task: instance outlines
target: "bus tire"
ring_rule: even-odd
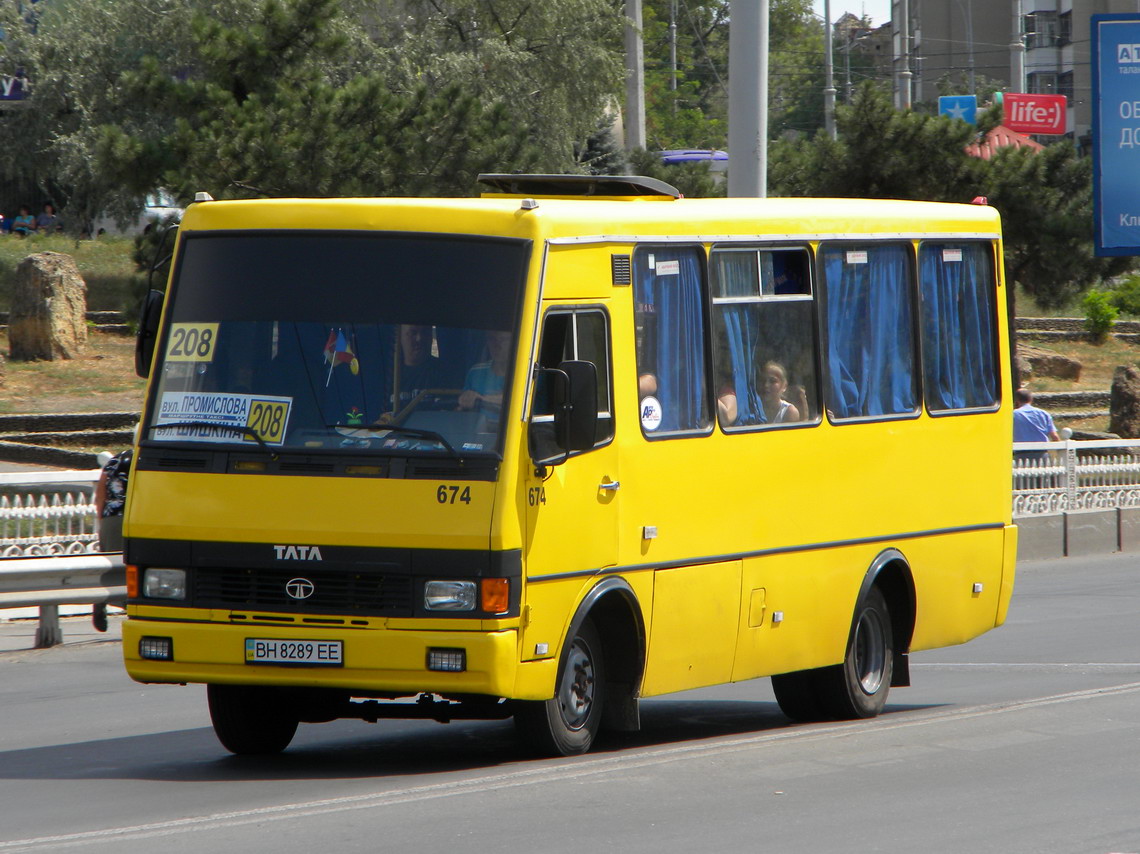
[[[795,721],[806,722],[818,721],[827,716],[817,691],[817,679],[819,672],[813,669],[771,676],[771,683],[780,709],[786,716]]]
[[[837,719],[856,719],[876,717],[884,708],[892,679],[893,663],[893,649],[891,615],[885,599],[879,588],[872,586],[857,607],[843,664],[820,669],[818,688],[820,697],[830,717]]]
[[[581,625],[575,637],[567,643],[559,670],[555,697],[545,701],[524,701],[516,704],[514,719],[517,730],[532,748],[543,755],[564,756],[583,754],[590,749],[601,723],[606,679],[604,658],[600,637],[592,621],[587,618]]]
[[[282,698],[273,689],[256,686],[241,686],[208,684],[207,695],[212,724],[218,739],[227,750],[238,755],[262,755],[279,753],[289,745],[298,727],[298,718],[282,706]]]

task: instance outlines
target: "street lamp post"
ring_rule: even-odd
[[[830,16],[830,0],[824,0],[824,55],[825,69],[824,106],[825,129],[830,139],[837,139],[837,134],[835,115],[835,103],[836,89],[834,83],[832,26]]]

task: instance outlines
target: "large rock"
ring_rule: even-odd
[[[53,251],[29,255],[17,266],[9,318],[9,358],[22,361],[74,359],[83,356],[87,345],[86,306],[86,286],[71,256]]]
[[[1140,369],[1134,366],[1120,366],[1115,369],[1110,396],[1110,416],[1109,431],[1123,438],[1140,438]]]
[[[1049,350],[1020,343],[1016,347],[1019,371],[1023,381],[1030,376],[1055,378],[1079,381],[1083,365],[1079,361]]]

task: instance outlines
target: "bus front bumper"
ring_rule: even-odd
[[[508,697],[514,692],[518,662],[517,632],[514,628],[496,631],[454,631],[373,629],[317,630],[299,626],[240,625],[205,622],[177,622],[131,618],[123,624],[123,647],[126,670],[134,680],[146,683],[203,683],[337,688],[410,697],[419,693],[462,694]],[[342,642],[342,664],[249,664],[246,659],[247,640],[318,642]],[[430,650],[463,651],[464,669],[458,673],[427,669]],[[169,638],[170,660],[154,660],[140,655],[140,643],[145,637],[150,648],[156,639]]]

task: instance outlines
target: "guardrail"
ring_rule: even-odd
[[[1060,442],[1015,443],[1013,466],[1013,514],[1015,518],[1093,511],[1140,508],[1140,440],[1106,440],[1084,441],[1065,440]]]
[[[1021,559],[1044,559],[1093,555],[1117,552],[1140,552],[1140,440],[1065,441],[1051,443],[1018,443],[1014,445],[1013,476],[1013,516],[1020,529],[1018,554]]]
[[[125,573],[121,553],[100,553],[97,513],[93,499],[93,488],[100,470],[0,474],[0,608],[39,607],[39,621],[35,642],[37,649],[62,643],[59,605],[93,605],[95,626],[101,630],[106,629],[105,608],[108,603],[125,600]]]

